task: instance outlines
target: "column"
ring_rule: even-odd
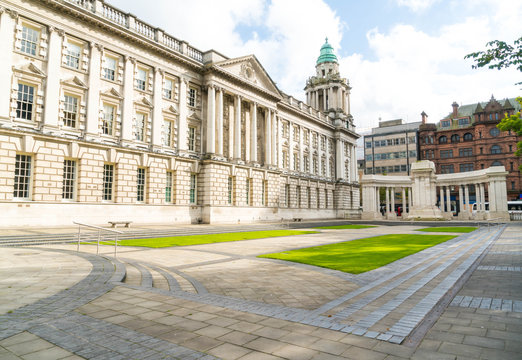
[[[393,187],[391,188],[390,188],[391,206],[390,212],[393,214],[395,214],[395,188]]]
[[[390,197],[389,188],[387,187],[385,187],[386,202],[385,211],[386,216],[390,211]]]
[[[478,183],[475,183],[474,185],[475,189],[476,205],[477,212],[480,211],[480,202],[481,204],[480,195],[480,191]]]
[[[251,161],[256,162],[258,161],[257,154],[257,103],[253,102],[251,105],[251,157]]]
[[[337,87],[337,99],[336,97],[337,104],[337,108],[342,108],[342,87]]]
[[[101,59],[101,53],[103,50],[103,46],[95,43],[91,41],[90,46],[89,72],[88,85],[89,89],[87,98],[86,131],[86,135],[97,136],[99,131],[99,113],[100,93],[101,83],[100,79]]]
[[[132,141],[133,139],[132,125],[133,117],[133,103],[134,81],[134,69],[136,61],[133,57],[125,56],[124,82],[123,85],[123,102],[121,130],[121,141]]]
[[[413,187],[409,187],[411,188],[408,188],[408,212],[409,214],[411,210],[413,205]]]
[[[271,124],[273,112],[271,109],[268,109],[266,113],[267,116],[265,120],[265,165],[269,165],[271,162],[271,133],[272,133],[270,124]],[[293,160],[292,149],[289,150],[290,154],[289,153],[292,162]],[[291,127],[290,130],[294,130]],[[293,138],[293,133],[292,136]]]
[[[342,139],[336,139],[336,151],[335,155],[336,163],[336,179],[338,179],[343,178],[342,173],[343,175],[343,168],[344,164],[343,157],[343,144],[341,140]]]
[[[217,143],[216,152],[217,154],[222,156],[224,152],[223,149],[223,112],[223,89],[219,87],[217,95],[217,117],[216,121],[217,133]]]
[[[357,160],[356,149],[356,145],[352,145],[351,148],[351,159],[350,159],[353,171],[352,169],[352,173],[353,175],[352,178],[352,182],[359,182],[359,180],[358,176],[359,176],[357,168]]]
[[[303,129],[300,125],[299,128],[299,171],[302,172],[304,171],[303,151]]]
[[[288,148],[289,155],[288,168],[291,170],[293,170],[294,166],[293,161],[293,149],[294,145],[293,128],[293,123],[289,121],[289,140],[288,145],[289,143],[289,150]]]
[[[484,183],[480,183],[479,187],[480,191],[481,201],[481,211],[485,212],[486,210],[485,202],[486,204],[485,197],[485,192]]]
[[[464,187],[465,197],[465,202],[466,210],[469,214],[471,211],[471,209],[469,205],[469,185],[466,184]]]
[[[44,130],[46,127],[55,128],[58,126],[60,89],[60,67],[62,56],[62,43],[64,32],[49,25],[49,45],[47,61],[47,73],[45,91],[45,102],[43,112]]]
[[[376,198],[375,196],[376,202],[376,212],[380,213],[380,193],[379,188],[377,185],[375,188]]]
[[[445,212],[444,192],[443,186],[440,186],[439,190],[440,202],[440,208],[442,212]]]
[[[489,208],[490,212],[496,212],[497,210],[497,198],[495,181],[490,181],[488,184],[488,196]]]
[[[310,173],[313,173],[313,155],[312,138],[312,132],[311,130],[308,132],[309,136],[309,140],[308,138],[309,144],[309,167]]]
[[[0,59],[0,67],[3,71],[0,71],[0,92],[0,120],[8,120],[10,117],[12,79],[13,53],[13,43],[15,40],[15,33],[16,20],[18,17],[17,13],[0,6],[0,49],[3,49]]]
[[[323,111],[326,111],[326,107],[327,103],[326,101],[327,93],[326,89],[323,89]]]
[[[234,114],[235,112],[234,133],[234,158],[237,159],[241,159],[241,98],[238,94],[235,98],[235,109]]]
[[[153,147],[159,147],[162,145],[161,140],[163,120],[162,111],[162,87],[164,71],[156,67],[154,75],[154,82],[153,103],[152,126],[152,143]]]
[[[272,128],[271,135],[271,159],[270,164],[278,166],[277,165],[277,160],[278,148],[277,150],[279,135],[280,137],[280,133],[278,130],[278,118],[275,111],[273,112],[271,119],[271,130]]]
[[[250,161],[251,149],[251,107],[245,107],[245,157],[244,161],[248,163]]]
[[[450,186],[446,186],[448,187],[445,187],[446,191],[446,201],[447,213],[448,211],[451,215],[451,201],[450,190]]]
[[[318,90],[314,91],[314,107],[315,109],[319,109],[319,104],[318,91],[316,91]]]
[[[208,85],[207,98],[207,122],[206,141],[206,152],[209,154],[215,154],[215,124],[216,120],[215,113],[216,115],[215,96],[215,89],[214,85]]]
[[[459,214],[461,211],[462,213],[464,209],[463,194],[463,187],[462,185],[458,185],[459,193]]]
[[[188,113],[187,104],[187,89],[189,82],[187,78],[181,78],[180,81],[179,104],[178,136],[177,143],[178,151],[183,152],[187,151],[188,140],[188,128],[187,117]]]
[[[404,219],[404,215],[406,212],[406,196],[406,192],[404,187],[402,187],[402,213],[401,215]]]

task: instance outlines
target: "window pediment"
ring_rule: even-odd
[[[35,76],[42,78],[44,78],[47,76],[44,72],[31,62],[32,63],[27,63],[20,66],[13,66],[13,71],[23,73],[28,75]]]
[[[179,115],[179,113],[175,107],[176,106],[171,105],[163,109],[163,112],[172,114],[177,115]]]
[[[101,93],[101,95],[107,96],[109,97],[116,98],[120,100],[123,100],[123,96],[115,89],[114,88],[110,88],[110,89],[106,91]]]
[[[73,76],[75,77],[65,80],[61,81],[62,84],[79,88],[86,90],[88,89],[88,86],[80,79],[76,76]]]
[[[143,98],[137,100],[135,103],[139,106],[144,106],[152,109],[153,108],[153,104],[145,97],[141,97]]]

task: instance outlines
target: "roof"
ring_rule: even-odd
[[[516,98],[512,98],[501,100],[496,100],[492,97],[488,102],[481,102],[473,104],[468,104],[458,107],[458,116],[454,118],[471,117],[476,111],[482,111],[486,107],[489,102],[493,101],[497,101],[504,107],[506,106],[506,102],[509,102],[508,107],[513,107],[516,111],[520,111],[521,108],[519,103],[516,100]],[[453,112],[451,112],[441,120],[451,119],[455,117],[453,117]]]
[[[316,65],[327,62],[333,62],[337,63],[339,61],[334,53],[334,50],[332,46],[328,43],[328,38],[326,38],[324,43],[320,50],[320,55],[317,60]]]

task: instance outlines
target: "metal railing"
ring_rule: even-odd
[[[114,241],[114,258],[118,257],[117,256],[118,234],[125,234],[120,231],[109,229],[98,226],[73,221],[74,225],[78,225],[77,246],[77,251],[81,250],[80,249],[81,237],[81,231],[82,227],[98,230],[96,240],[97,248],[96,253],[99,254],[99,249],[100,241],[102,241],[102,231],[110,233],[115,234],[113,240],[104,238],[104,241]],[[88,243],[92,243],[92,241],[82,241]]]

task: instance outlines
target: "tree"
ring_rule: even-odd
[[[487,43],[485,47],[491,47],[485,51],[471,53],[465,56],[465,59],[472,58],[477,63],[471,66],[476,69],[486,66],[491,69],[499,69],[515,66],[518,71],[522,72],[522,37],[517,39],[512,46],[503,41],[495,40]],[[511,115],[505,114],[505,116],[497,126],[501,131],[514,131],[518,136],[522,136],[522,119],[520,111]],[[522,156],[522,141],[518,141],[515,156]],[[522,97],[517,97],[516,101],[522,106]],[[522,165],[520,165],[519,170],[522,171]],[[521,82],[516,84],[522,84]]]

